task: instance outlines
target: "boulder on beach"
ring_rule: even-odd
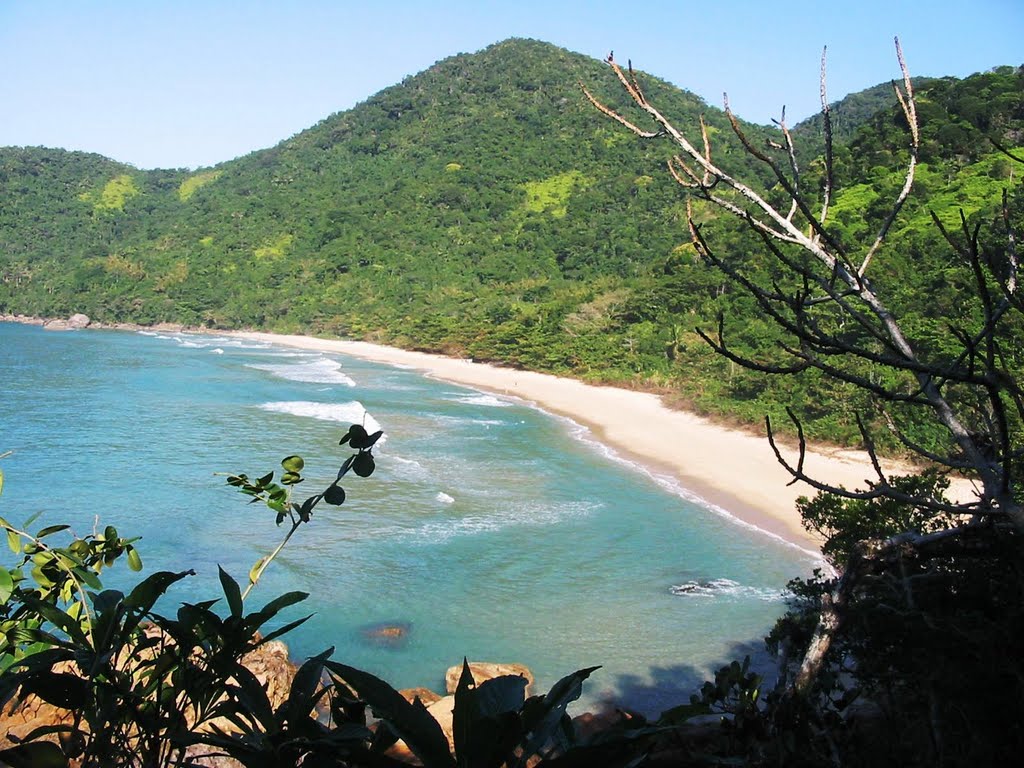
[[[508,675],[524,677],[527,681],[526,692],[527,696],[531,695],[534,678],[531,672],[525,665],[514,663],[469,662],[470,670],[476,685],[493,678]],[[446,689],[449,694],[454,694],[463,670],[462,664],[450,667],[445,674]]]
[[[76,313],[65,319],[54,319],[45,321],[44,328],[48,330],[77,330],[86,328],[90,325],[91,320],[86,314]]]

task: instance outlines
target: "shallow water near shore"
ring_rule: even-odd
[[[299,498],[324,488],[348,453],[336,444],[351,422],[379,423],[387,437],[376,451],[377,470],[371,478],[346,477],[347,502],[337,509],[321,506],[267,573],[250,598],[250,610],[288,589],[307,591],[311,597],[283,620],[314,612],[313,618],[285,639],[297,660],[333,645],[336,658],[379,675],[397,687],[421,685],[440,689],[445,667],[470,659],[521,662],[534,670],[540,691],[576,668],[602,664],[587,686],[587,705],[608,697],[651,713],[681,702],[716,666],[762,648],[760,640],[784,609],[784,584],[818,564],[810,553],[735,523],[688,499],[671,483],[617,458],[578,426],[512,400],[425,378],[416,372],[353,359],[209,335],[88,331],[60,333],[0,322],[0,453],[9,449],[0,513],[16,523],[41,510],[38,526],[70,521],[78,532],[113,523],[123,535],[138,535],[147,571],[193,568],[198,572],[172,593],[167,605],[218,596],[217,564],[244,582],[248,569],[284,535],[267,508],[250,504],[214,473],[264,474],[293,452],[307,460]],[[375,638],[369,629],[383,625],[407,629],[402,638]],[[129,585],[132,575],[119,568],[104,578],[107,586]]]

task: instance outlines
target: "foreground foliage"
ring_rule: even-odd
[[[836,152],[823,57],[821,86],[824,157],[820,166],[802,167],[793,132],[781,118],[778,139],[761,144],[734,118],[731,128],[747,154],[771,173],[772,183],[734,175],[715,161],[710,127],[675,122],[647,95],[640,74],[607,60],[639,117],[611,108],[583,89],[597,110],[644,139],[662,139],[676,148],[667,170],[688,196],[688,226],[695,253],[729,278],[775,329],[775,338],[749,347],[720,314],[716,331],[696,331],[717,354],[763,377],[802,383],[809,377],[858,396],[849,405],[873,474],[861,489],[836,486],[807,472],[804,421],[798,407],[785,410],[800,440],[794,457],[776,443],[772,415],[764,418],[770,444],[792,477],[823,493],[800,504],[805,527],[825,537],[824,550],[838,576],[793,583],[798,601],[768,639],[780,656],[780,680],[763,698],[759,679],[737,666],[725,678],[735,691],[731,727],[740,738],[724,754],[757,764],[996,764],[1013,761],[1024,744],[1024,657],[1020,631],[1024,617],[1024,483],[1020,463],[1024,416],[1020,353],[1024,345],[1024,303],[1019,292],[1020,185],[1004,190],[991,222],[972,220],[969,200],[954,218],[944,211],[930,210],[931,227],[948,259],[942,282],[914,285],[913,303],[909,303],[893,267],[908,255],[891,239],[912,208],[911,193],[924,165],[942,149],[924,129],[936,114],[916,90],[896,40],[902,83],[892,85],[899,105],[895,122],[872,148],[877,152],[894,131],[905,137],[904,169],[888,183],[849,190],[871,195],[857,203],[865,228],[851,231],[840,174],[843,164],[860,162]],[[729,215],[758,238],[766,269],[720,249],[705,225],[707,207]],[[918,477],[899,477],[884,469],[877,449],[880,430],[930,468]],[[971,480],[974,490],[951,499],[944,495],[950,472]],[[923,304],[944,303],[943,323],[932,323]],[[1001,163],[1024,163],[992,136]],[[957,288],[957,305],[947,305],[945,282]],[[654,122],[654,131],[636,125],[643,120]],[[836,406],[835,397],[822,399],[825,408]]]
[[[229,475],[228,483],[274,512],[277,524],[292,522],[281,544],[253,567],[246,591],[221,568],[222,598],[181,605],[173,617],[157,610],[157,602],[192,571],[153,573],[126,593],[102,588],[98,573],[126,553],[131,567],[141,564],[133,546],[109,527],[103,536],[89,536],[60,547],[47,542],[68,526],[51,526],[31,536],[0,519],[20,564],[0,571],[0,616],[3,633],[0,704],[8,707],[39,699],[57,713],[18,736],[4,735],[18,743],[0,751],[0,761],[13,766],[130,766],[201,765],[206,758],[231,757],[246,766],[328,765],[345,766],[407,766],[388,752],[399,741],[426,767],[627,765],[634,756],[624,740],[613,746],[577,740],[566,712],[595,668],[581,670],[562,679],[546,694],[527,697],[525,677],[500,676],[477,684],[466,661],[454,695],[452,742],[418,698],[409,701],[379,678],[331,659],[332,648],[306,661],[294,674],[286,695],[275,701],[246,663],[257,650],[304,623],[309,616],[281,624],[277,615],[308,597],[300,591],[277,596],[256,611],[246,612],[245,597],[297,529],[310,521],[318,503],[343,504],[346,495],[339,483],[349,470],[368,478],[375,466],[371,450],[381,436],[354,424],[340,442],[354,449],[327,489],[300,502],[291,493],[302,480],[302,457],[285,457],[279,484],[271,472],[251,481],[246,474]]]

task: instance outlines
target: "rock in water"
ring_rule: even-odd
[[[375,645],[391,648],[397,648],[403,646],[407,641],[412,628],[411,623],[405,622],[371,624],[361,628],[360,632],[364,640]]]

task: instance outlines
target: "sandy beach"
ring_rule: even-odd
[[[665,407],[658,395],[610,387],[589,385],[576,380],[361,342],[255,332],[235,332],[232,336],[324,352],[345,354],[367,360],[410,367],[433,377],[490,392],[516,397],[588,427],[595,437],[624,456],[676,477],[686,489],[744,522],[803,547],[817,548],[818,541],[803,529],[795,504],[799,496],[812,496],[815,490],[801,482],[790,486],[791,476],[778,464],[766,437],[726,427],[694,415]],[[842,450],[808,452],[804,465],[810,476],[851,488],[860,487],[874,474],[865,454]],[[795,462],[796,451],[787,452]]]

